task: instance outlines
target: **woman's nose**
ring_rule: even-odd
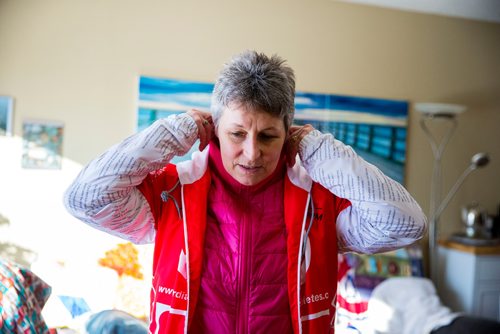
[[[254,161],[258,159],[260,157],[261,153],[261,149],[258,142],[255,138],[249,138],[246,139],[244,150],[245,155],[249,162],[250,161]]]

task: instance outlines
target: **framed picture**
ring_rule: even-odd
[[[404,185],[404,167],[406,159],[406,148],[408,105],[407,101],[329,94],[325,94],[302,92],[296,92],[295,103],[295,117],[294,121],[295,125],[311,124],[317,129],[325,133],[331,133],[338,139],[354,148],[358,155],[378,167],[387,175]],[[213,84],[164,78],[141,76],[139,80],[139,97],[137,115],[137,129],[142,130],[156,120],[177,113],[181,113],[193,108],[209,111],[210,107]],[[171,162],[175,163],[190,156],[189,154],[183,157],[177,157]],[[196,150],[199,145],[195,144],[191,151]]]
[[[60,169],[62,160],[63,124],[59,122],[32,120],[27,120],[23,122],[23,143],[22,166],[24,168],[49,169]]]
[[[8,96],[0,96],[0,135],[4,136],[8,136],[12,135],[13,129],[12,131],[13,117],[13,98]]]
[[[167,117],[172,114],[176,114],[184,112],[192,108],[209,111],[211,102],[211,95],[214,85],[211,83],[206,83],[163,78],[141,76],[139,79],[139,96],[137,116],[137,130],[139,131],[152,124],[155,120]],[[198,141],[184,157],[174,157],[171,163],[177,163],[190,157],[193,152],[197,150],[199,144]]]
[[[387,175],[400,183],[404,185],[404,167],[406,159],[406,149],[408,110],[408,102],[406,101],[342,95],[297,92],[295,100],[295,114],[294,123],[298,125],[310,124],[323,133],[332,133],[339,140],[355,149],[356,153],[369,162],[375,165]]]

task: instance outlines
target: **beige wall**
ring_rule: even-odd
[[[143,74],[212,82],[222,64],[233,54],[244,49],[254,49],[283,56],[296,69],[299,90],[408,100],[412,102],[427,101],[466,104],[470,109],[460,117],[459,126],[444,155],[444,190],[448,189],[466,166],[473,153],[484,150],[491,154],[492,162],[488,168],[472,174],[442,216],[444,234],[460,228],[459,206],[476,200],[493,212],[500,201],[500,25],[354,5],[325,0],[234,1],[98,0],[62,1],[0,0],[0,93],[15,96],[15,134],[20,135],[23,118],[38,118],[58,120],[65,122],[64,152],[67,157],[83,164],[106,148],[134,131],[137,76]],[[432,160],[431,150],[418,124],[418,116],[412,109],[410,115],[406,186],[427,212]]]

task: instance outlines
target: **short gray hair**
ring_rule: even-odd
[[[254,109],[264,111],[276,117],[283,119],[286,131],[290,128],[294,115],[295,81],[294,70],[285,64],[285,60],[276,55],[269,57],[264,54],[253,51],[246,51],[235,56],[223,67],[215,84],[212,96],[211,107],[213,121],[217,125],[223,111],[227,107],[232,104],[237,104]]]

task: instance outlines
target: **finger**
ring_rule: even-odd
[[[214,135],[214,130],[215,132],[214,126],[212,122],[211,118],[206,120],[207,122],[206,128],[207,134],[207,145],[209,144],[212,139]]]
[[[296,156],[298,152],[298,148],[297,141],[300,140],[296,132],[291,135],[290,135],[287,141],[286,146],[286,160],[289,166],[293,166],[295,164]]]
[[[189,115],[196,121],[199,119],[202,121],[204,119],[208,120],[211,123],[213,123],[211,113],[204,111],[196,109],[191,109],[186,113]]]
[[[199,148],[200,152],[201,151],[208,145],[207,132],[206,128],[208,123],[208,121],[203,118],[200,118],[198,123],[197,121],[198,126],[200,143]]]
[[[308,135],[310,132],[314,130],[314,129],[311,124],[306,124],[303,126],[292,126],[289,130],[289,134],[288,139],[298,148],[300,145],[300,143],[304,137]]]
[[[211,140],[214,135],[215,129],[211,116],[210,114],[208,117],[202,119],[203,130],[205,137],[205,141],[202,143],[200,138],[200,148],[198,149],[202,150],[209,144]]]
[[[196,124],[198,129],[198,137],[200,141],[199,150],[202,151],[208,144],[212,136],[213,122],[211,113],[196,109],[190,109],[187,113],[192,117]]]
[[[296,159],[296,154],[291,153],[293,152],[288,151],[286,154],[286,162],[289,167],[293,167],[295,165]]]
[[[288,138],[290,140],[292,140],[293,137],[301,134],[302,127],[297,126],[293,126],[289,129]]]
[[[288,165],[288,166],[293,167],[291,166],[295,165],[297,153],[297,151],[293,149],[290,149],[286,154],[286,161]]]
[[[290,127],[287,142],[286,154],[287,162],[289,166],[293,166],[296,161],[296,157],[299,152],[301,142],[303,138],[311,132],[314,128],[311,125],[307,124],[303,126],[294,126]]]

